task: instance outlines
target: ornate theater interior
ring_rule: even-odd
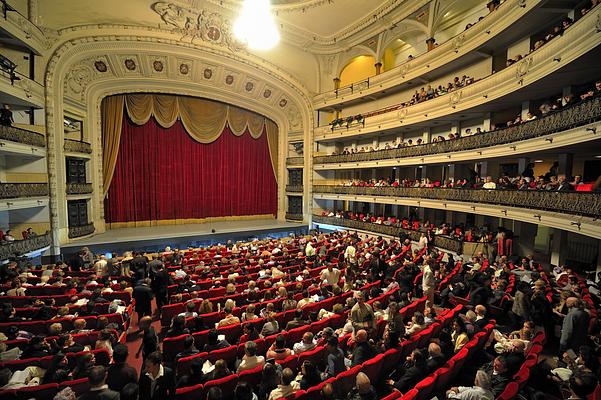
[[[77,0],[0,0],[0,399],[278,400],[349,399],[601,399],[601,51],[601,8],[598,0]]]

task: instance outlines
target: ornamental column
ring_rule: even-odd
[[[334,85],[334,89],[337,90],[340,88],[340,79],[339,77],[335,77],[333,80]]]
[[[436,42],[435,38],[431,37],[426,40],[427,47],[427,51],[429,51],[433,50],[436,46],[435,47]]]
[[[373,66],[375,66],[376,74],[377,75],[379,75],[381,72],[382,66],[382,62],[378,62]]]

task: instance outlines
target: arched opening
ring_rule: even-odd
[[[366,79],[371,76],[375,75],[375,57],[371,56],[363,55],[354,58],[343,68],[340,74],[340,86],[345,86]]]

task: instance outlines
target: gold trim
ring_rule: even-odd
[[[160,226],[173,225],[196,224],[200,224],[212,222],[231,221],[253,220],[264,219],[275,219],[274,214],[264,214],[260,215],[227,216],[221,217],[212,217],[196,219],[179,219],[157,220],[134,221],[128,222],[122,222],[106,223],[106,229],[116,229],[140,227],[145,227]]]

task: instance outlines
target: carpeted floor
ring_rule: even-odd
[[[138,324],[138,315],[134,312],[131,318],[130,325],[128,332],[126,344],[129,350],[129,354],[127,362],[128,364],[136,369],[139,375],[142,368],[142,355],[137,359],[136,354],[139,349],[142,342],[142,335],[139,331]],[[157,333],[160,334],[161,327],[160,320],[155,320],[152,325]],[[153,309],[153,313],[156,312],[156,306],[154,301],[152,305]]]

